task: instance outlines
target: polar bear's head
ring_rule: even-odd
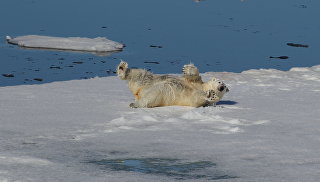
[[[210,90],[214,90],[217,95],[220,99],[223,97],[226,92],[229,92],[229,88],[221,81],[217,79],[214,77],[209,81],[204,83],[203,87],[205,91]]]

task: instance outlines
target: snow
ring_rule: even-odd
[[[6,36],[8,43],[17,45],[21,47],[32,48],[55,49],[63,50],[82,51],[97,52],[101,52],[118,51],[123,49],[124,45],[120,43],[110,40],[104,37],[91,38],[71,37],[66,38],[60,37],[41,36],[37,35],[28,35],[26,36],[21,36],[13,38]]]
[[[250,70],[239,73],[222,72],[201,74],[206,81],[214,76],[224,81],[231,90],[216,107],[194,108],[177,106],[147,109],[133,109],[128,107],[133,98],[125,82],[116,77],[95,78],[86,80],[76,80],[37,85],[28,85],[0,87],[0,181],[160,181],[206,181],[210,180],[225,181],[318,181],[320,164],[320,103],[320,65],[308,68],[293,68],[289,71],[280,71],[272,69]]]

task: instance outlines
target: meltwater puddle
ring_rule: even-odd
[[[192,179],[206,179],[211,180],[226,179],[237,178],[236,176],[227,174],[217,169],[217,164],[209,161],[201,161],[189,162],[178,159],[162,158],[124,158],[122,159],[109,159],[95,160],[87,161],[87,163],[97,165],[103,170],[124,171],[131,172],[135,172],[154,175],[159,175],[163,176],[172,177],[179,180]]]

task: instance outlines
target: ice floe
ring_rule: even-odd
[[[216,107],[195,108],[185,107],[170,107],[139,109],[132,109],[128,105],[134,99],[125,82],[116,77],[96,78],[85,80],[77,80],[35,85],[27,85],[0,87],[0,181],[111,181],[182,181],[206,181],[210,180],[233,181],[319,181],[320,147],[319,143],[320,133],[320,116],[319,93],[320,65],[308,68],[294,68],[289,71],[267,70],[251,70],[240,73],[202,73],[204,80],[208,80],[213,76],[223,80],[231,90]]]
[[[124,45],[120,43],[110,40],[104,37],[91,38],[75,37],[53,37],[49,36],[31,35],[21,36],[15,37],[5,36],[8,43],[17,45],[21,47],[30,48],[53,49],[64,50],[79,51],[98,52],[102,52],[119,51],[123,49]]]

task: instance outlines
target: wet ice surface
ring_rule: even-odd
[[[85,80],[58,82],[36,85],[25,85],[9,87],[0,87],[0,180],[5,181],[129,181],[206,181],[210,180],[229,181],[318,181],[320,164],[319,151],[319,118],[320,66],[308,68],[294,68],[287,72],[276,70],[249,70],[242,73],[219,72],[202,74],[204,80],[209,80],[213,75],[227,83],[230,91],[216,107],[194,108],[176,106],[148,109],[132,109],[127,106],[134,99],[125,82],[116,77],[97,78]]]
[[[214,71],[226,71],[239,72],[254,68],[276,68],[282,70],[287,70],[294,66],[313,66],[319,63],[319,46],[318,35],[320,24],[317,20],[320,1],[315,0],[247,1],[234,0],[230,1],[216,1],[210,0],[198,2],[187,0],[173,2],[168,0],[153,2],[146,0],[135,1],[125,0],[94,1],[74,0],[67,1],[59,0],[54,1],[44,0],[26,0],[22,2],[17,0],[1,0],[0,5],[0,20],[3,24],[0,31],[0,64],[0,86],[47,83],[47,82],[90,78],[97,76],[108,76],[113,75],[114,70],[120,59],[128,61],[131,66],[149,69],[156,73],[180,73],[183,65],[192,62],[198,66],[201,72]],[[21,49],[5,43],[5,35],[19,36],[32,34],[63,37],[106,37],[124,44],[127,46],[124,51],[110,56],[99,56],[82,53],[32,50]],[[288,59],[275,59],[269,57],[288,57]],[[308,45],[308,47],[296,47],[291,45],[300,45]],[[14,7],[14,14],[12,8],[7,7]]]
[[[98,165],[101,169],[119,171],[137,172],[141,173],[171,177],[175,179],[183,180],[190,179],[200,179],[215,180],[237,178],[233,176],[226,175],[219,171],[214,169],[203,171],[203,169],[210,168],[216,168],[216,164],[209,161],[184,162],[177,159],[155,158],[130,158],[126,159],[111,159],[113,160],[104,159],[97,161],[87,161],[91,164]]]

